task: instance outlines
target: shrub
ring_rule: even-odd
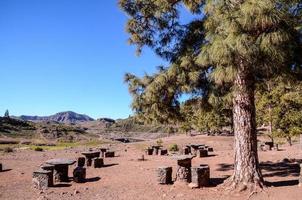
[[[161,139],[158,139],[156,142],[158,146],[162,146],[163,142]]]
[[[169,151],[178,151],[179,149],[177,144],[171,144],[169,147]]]
[[[9,153],[13,152],[13,148],[9,147],[5,147],[3,150],[3,152],[8,153]]]
[[[35,147],[34,150],[35,151],[43,151],[43,148],[39,147]]]

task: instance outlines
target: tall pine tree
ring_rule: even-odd
[[[256,83],[270,79],[277,75],[295,73],[301,69],[301,31],[301,4],[300,0],[168,0],[120,0],[120,6],[129,16],[126,30],[130,35],[129,43],[137,46],[137,53],[141,52],[143,46],[147,46],[153,49],[157,54],[170,61],[171,65],[167,68],[161,67],[156,74],[144,76],[140,78],[128,73],[125,78],[129,85],[129,90],[133,96],[133,102],[132,107],[141,118],[147,121],[162,121],[178,119],[180,106],[179,98],[183,93],[191,94],[193,98],[199,97],[204,100],[210,100],[213,95],[227,95],[219,92],[223,88],[230,93],[226,96],[232,97],[233,121],[235,138],[234,147],[234,173],[226,183],[230,188],[242,190],[247,189],[255,189],[263,186],[263,179],[260,171],[257,150],[255,107],[254,96]],[[196,18],[187,24],[181,24],[180,9],[184,5]]]

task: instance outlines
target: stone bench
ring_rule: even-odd
[[[41,190],[44,190],[53,185],[53,172],[48,170],[39,169],[33,172],[33,176],[32,180],[34,185],[34,188]]]
[[[194,188],[204,187],[209,185],[210,179],[210,169],[208,165],[201,165],[197,167],[192,167],[191,170],[191,184],[190,182],[189,187]]]
[[[161,166],[163,167],[158,167],[157,172],[157,180],[159,184],[171,184],[172,182],[172,167]]]
[[[302,164],[300,164],[300,170],[299,181],[299,185],[301,188],[302,184]]]
[[[76,167],[73,171],[73,178],[74,182],[79,183],[84,183],[86,180],[86,168],[82,167]]]
[[[145,151],[146,155],[152,155],[153,153],[153,149],[151,148],[147,148]]]
[[[214,151],[212,147],[208,147],[205,149],[209,152],[213,152]]]
[[[191,181],[191,172],[192,158],[195,156],[185,155],[181,155],[179,156],[174,156],[171,158],[177,161],[177,164],[176,179],[176,181],[190,183]]]
[[[103,158],[94,158],[93,160],[93,164],[94,168],[100,168],[104,166],[104,163]]]
[[[158,155],[167,155],[168,154],[168,150],[166,149],[159,149]]]
[[[182,149],[182,153],[185,155],[189,155],[190,153],[190,148],[186,146],[187,147],[183,147]]]
[[[113,151],[107,151],[106,153],[105,151],[105,156],[106,158],[111,157],[115,157],[115,152]]]
[[[79,157],[77,161],[77,166],[80,167],[84,167],[85,165],[85,157]]]
[[[209,156],[208,155],[208,150],[203,149],[199,149],[197,150],[196,151],[196,156],[200,158],[205,157]]]

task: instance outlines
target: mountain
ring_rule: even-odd
[[[88,116],[83,114],[79,114],[71,111],[68,111],[64,112],[60,112],[50,116],[30,116],[22,115],[19,117],[16,118],[26,121],[40,122],[43,121],[49,121],[63,123],[77,123],[81,122],[94,121],[94,119]]]

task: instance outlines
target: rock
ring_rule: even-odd
[[[73,192],[74,195],[81,193],[77,190],[74,190],[74,194]]]

